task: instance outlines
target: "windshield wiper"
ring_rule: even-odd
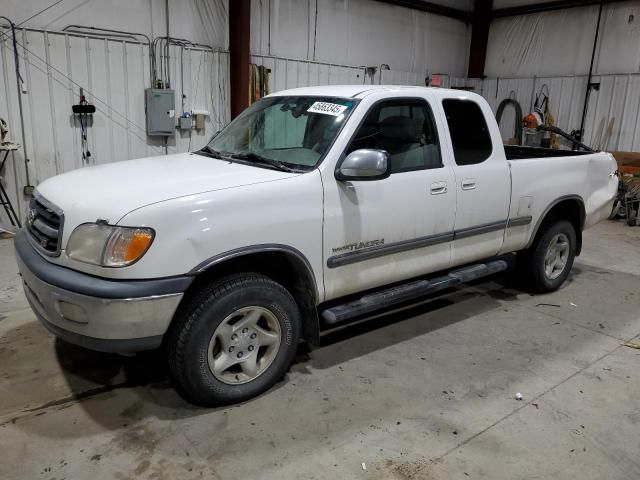
[[[213,149],[207,145],[206,145],[200,150],[195,152],[198,153],[204,153],[208,156],[212,156],[211,157],[225,160],[229,160],[229,156],[224,154],[224,153]]]
[[[276,168],[283,171],[289,172],[293,172],[297,171],[283,164],[284,163],[277,160],[262,156],[253,152],[248,152],[244,153],[231,154],[230,157],[234,159],[247,160],[251,162],[256,162],[265,164]]]

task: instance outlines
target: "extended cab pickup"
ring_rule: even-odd
[[[55,336],[91,349],[127,353],[164,346],[174,382],[189,400],[206,405],[241,401],[265,391],[287,372],[300,338],[315,344],[324,332],[384,309],[401,308],[436,291],[507,268],[500,256],[518,251],[516,264],[538,292],[553,291],[564,282],[581,247],[583,230],[608,216],[617,190],[616,164],[611,154],[505,147],[487,101],[477,95],[456,90],[358,85],[302,88],[275,93],[254,104],[223,129],[200,151],[114,163],[69,172],[40,183],[31,202],[26,227],[15,239],[17,258],[27,297],[37,317]]]

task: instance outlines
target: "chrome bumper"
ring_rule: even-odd
[[[104,298],[80,293],[45,282],[34,273],[23,258],[25,250],[16,246],[18,267],[22,277],[26,297],[35,314],[48,330],[64,340],[94,350],[111,352],[126,353],[157,348],[162,343],[162,339],[184,294],[180,292],[125,298]],[[80,272],[66,270],[72,277]],[[95,281],[95,277],[87,276],[87,280]],[[52,269],[61,268],[50,263]]]

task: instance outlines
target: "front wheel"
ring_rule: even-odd
[[[224,278],[205,288],[191,300],[169,332],[168,344],[169,366],[171,377],[181,394],[189,401],[204,406],[215,406],[244,401],[263,393],[276,383],[288,370],[296,351],[300,329],[300,317],[297,305],[286,289],[267,277],[257,274],[239,274]]]
[[[549,225],[539,237],[531,248],[518,254],[518,262],[533,287],[537,292],[544,293],[557,290],[567,279],[574,262],[577,242],[575,228],[570,222],[562,220]]]

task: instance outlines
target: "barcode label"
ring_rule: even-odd
[[[332,103],[324,102],[316,102],[306,111],[313,113],[318,113],[330,115],[334,116],[338,116],[342,114],[347,108],[347,106]]]

